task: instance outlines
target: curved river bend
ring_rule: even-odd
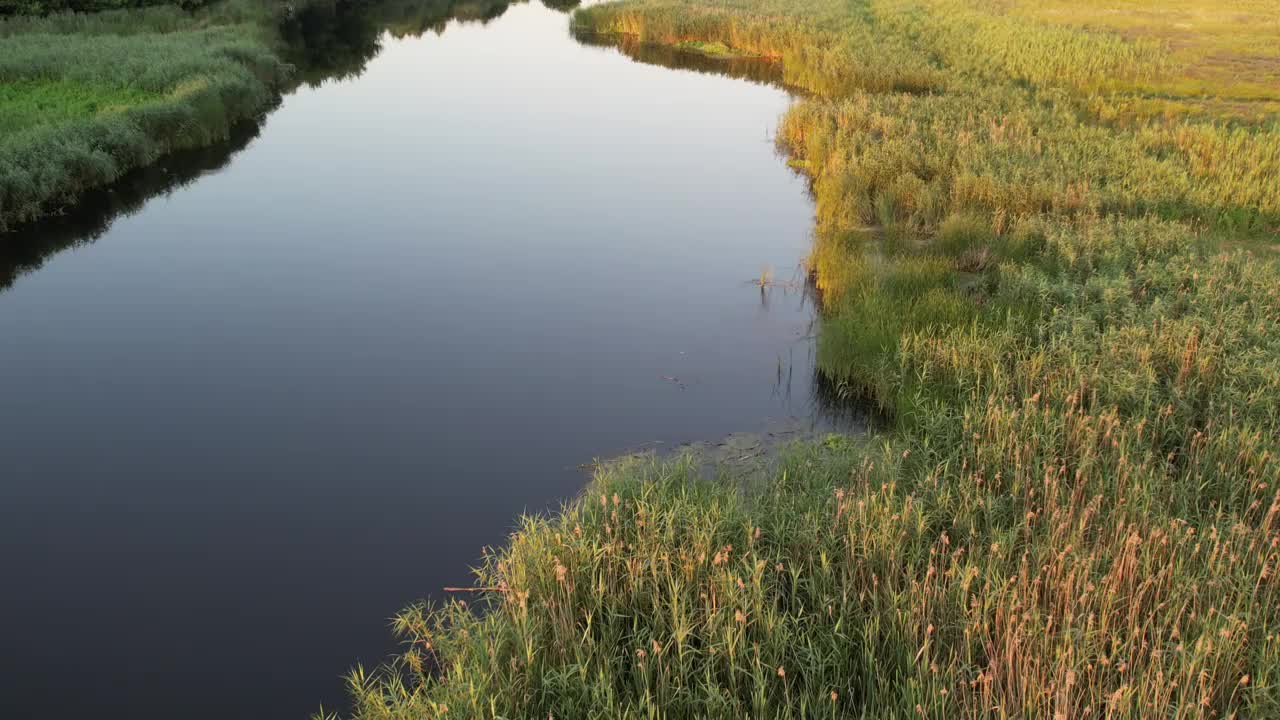
[[[323,70],[238,141],[145,171],[98,200],[103,213],[34,228],[0,250],[0,638],[0,718],[304,718],[320,705],[343,707],[342,673],[358,661],[375,664],[395,647],[384,620],[408,602],[466,582],[483,545],[500,544],[521,511],[544,512],[581,490],[584,461],[647,444],[682,442],[764,429],[786,417],[819,426],[832,422],[813,385],[811,307],[802,292],[762,291],[746,282],[771,265],[785,281],[808,249],[812,210],[804,184],[775,156],[770,134],[790,98],[777,87],[636,62],[614,49],[587,46],[569,37],[567,16],[536,3],[495,8],[488,22],[455,20],[423,35],[385,36],[362,72],[322,82]]]

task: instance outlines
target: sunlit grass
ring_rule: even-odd
[[[1199,0],[1172,0],[1156,3],[1133,0],[1089,0],[1082,2],[1017,3],[1011,12],[1040,21],[1083,28],[1104,28],[1126,38],[1143,38],[1161,43],[1165,50],[1170,72],[1130,88],[1136,96],[1145,96],[1146,109],[1135,109],[1135,114],[1165,113],[1244,118],[1280,113],[1280,45],[1275,41],[1280,32],[1280,18],[1273,3],[1263,0],[1235,0],[1226,4]]]

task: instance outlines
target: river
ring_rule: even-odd
[[[793,280],[810,243],[812,207],[805,185],[775,153],[771,133],[791,98],[776,85],[716,75],[714,61],[659,52],[647,62],[572,38],[566,14],[535,3],[491,7],[428,27],[378,26],[370,46],[328,68],[311,66],[275,111],[224,146],[176,157],[133,177],[68,217],[24,231],[0,251],[0,638],[0,718],[297,718],[345,703],[340,675],[358,661],[372,666],[396,648],[385,621],[402,605],[466,582],[483,546],[500,544],[521,512],[546,512],[581,491],[591,458],[797,423],[818,428],[840,423],[813,381],[812,300],[798,285],[752,286],[766,267],[779,282]],[[767,78],[769,69],[742,63],[736,73]]]

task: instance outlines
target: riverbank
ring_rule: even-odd
[[[727,5],[641,0],[579,11],[578,27],[666,44],[713,43],[730,51],[780,59],[786,83],[813,92],[784,118],[777,142],[813,183],[818,226],[810,268],[825,300],[818,363],[846,395],[880,408],[892,428],[863,440],[836,437],[797,445],[760,486],[700,481],[695,461],[638,460],[602,468],[585,494],[554,518],[530,519],[481,570],[469,602],[409,609],[394,620],[406,648],[396,667],[351,675],[356,717],[892,717],[1273,716],[1279,714],[1280,559],[1280,264],[1280,139],[1275,22],[1262,4],[1241,0],[1224,9],[1189,0],[1142,12],[1120,0],[1065,4],[1012,3],[997,15],[960,0],[785,3],[743,0]]]
[[[483,18],[501,12],[509,4],[504,0],[459,3],[454,0],[308,0],[304,2],[226,0],[182,3],[138,2],[128,9],[102,9],[104,2],[20,3],[3,11],[59,11],[45,16],[0,14],[0,225],[0,234],[73,208],[89,191],[106,187],[174,152],[208,147],[228,141],[238,125],[255,123],[277,103],[281,94],[301,84],[357,74],[378,49],[383,31],[399,36],[421,34],[452,17]]]
[[[59,14],[41,18],[15,17],[0,20],[0,100],[0,232],[72,206],[87,190],[103,187],[175,150],[204,147],[228,138],[235,124],[254,118],[271,106],[291,71],[280,55],[273,29],[274,3],[225,3],[191,12],[172,6],[110,11],[96,14]]]

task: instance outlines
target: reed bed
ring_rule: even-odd
[[[771,14],[737,12],[725,6],[687,0],[640,5],[612,4],[589,7],[575,13],[575,26],[596,33],[631,36],[645,43],[676,45],[683,43],[718,43],[731,50],[781,61],[787,85],[827,96],[840,96],[856,90],[922,92],[942,86],[946,79],[909,45],[894,38],[877,37],[873,25],[864,22],[827,24],[820,21],[821,16],[781,11]]]
[[[1268,93],[1193,77],[1187,58],[1256,51],[1223,28],[1234,11],[1240,37],[1258,38],[1258,4],[1178,0],[1152,12],[1141,36],[1108,10],[1132,10],[1129,0],[1087,0],[1093,23],[1072,22],[1061,2],[984,4],[959,0],[725,0],[637,0],[580,10],[573,20],[579,32],[625,34],[633,43],[709,43],[782,62],[786,82],[810,92],[783,117],[777,144],[811,181],[816,204],[815,244],[809,267],[825,301],[817,351],[824,379],[883,412],[889,428],[870,437],[797,445],[764,482],[699,478],[694,459],[625,461],[603,467],[583,495],[552,517],[526,518],[507,545],[487,556],[470,596],[407,609],[393,621],[405,649],[395,663],[350,675],[355,718],[1151,718],[1280,717],[1280,282],[1280,133]],[[1170,43],[1196,11],[1217,23],[1191,46]]]

